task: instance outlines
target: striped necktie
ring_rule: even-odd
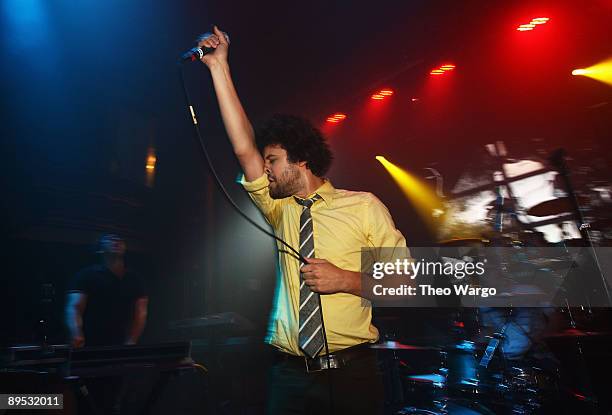
[[[311,291],[304,281],[303,274],[300,272],[300,297],[298,338],[300,347],[305,354],[311,358],[316,356],[323,346],[324,340],[322,329],[322,314],[320,308],[320,303],[319,294]],[[322,197],[316,195],[309,199],[304,199],[294,198],[303,207],[300,219],[300,247],[299,251],[302,257],[307,258],[314,257],[314,242],[312,218],[310,209],[315,202]],[[300,267],[305,264],[301,262]]]

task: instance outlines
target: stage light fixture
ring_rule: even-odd
[[[145,168],[148,170],[155,170],[156,158],[155,156],[150,154],[151,155],[148,155],[146,164]]]
[[[391,96],[395,93],[394,92],[393,90],[389,88],[385,88],[380,90],[371,96],[372,101],[373,100],[384,100],[386,97]]]
[[[521,24],[515,29],[518,31],[530,31],[535,29],[538,25],[542,25],[547,23],[550,19],[547,17],[536,17],[538,18],[534,18],[528,23]]]
[[[346,114],[342,113],[335,113],[327,118],[326,121],[330,123],[338,123],[346,119]]]
[[[586,68],[573,69],[572,75],[577,76],[583,76],[591,78],[607,84],[612,86],[612,58],[606,60]]]
[[[453,71],[456,67],[456,65],[448,63],[435,68],[430,71],[430,75],[438,76]]]

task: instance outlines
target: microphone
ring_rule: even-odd
[[[195,47],[181,55],[181,60],[184,61],[194,61],[199,60],[204,56],[209,53],[214,51],[215,49],[214,48],[202,47]]]
[[[181,55],[181,61],[192,61],[200,60],[204,56],[209,53],[213,52],[216,49],[207,47],[195,47]],[[208,37],[212,35],[212,33],[208,32],[199,36],[196,40],[197,42],[204,40]],[[229,35],[223,31],[223,35],[224,35],[229,44]]]

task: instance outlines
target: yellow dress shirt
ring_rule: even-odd
[[[314,257],[327,260],[341,269],[361,272],[361,248],[391,247],[406,248],[405,237],[396,229],[388,210],[378,198],[370,193],[335,189],[329,181],[325,181],[310,197],[317,193],[323,199],[316,202],[311,209],[315,253]],[[296,355],[304,355],[298,345],[299,293],[300,279],[299,260],[289,253],[280,252],[288,249],[277,241],[279,279],[266,341],[284,352]],[[372,312],[369,301],[348,293],[321,295],[324,323],[330,352],[367,342],[377,342],[378,330],[371,323]],[[299,231],[302,208],[293,197],[274,199],[270,198],[268,178],[265,174],[250,183],[243,179],[241,183],[273,229],[275,234],[295,248],[299,248]]]

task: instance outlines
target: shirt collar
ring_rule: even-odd
[[[314,192],[306,197],[308,198],[313,197],[316,193],[321,197],[328,207],[330,207],[332,202],[334,193],[335,193],[335,189],[329,180],[325,179],[323,184]]]

